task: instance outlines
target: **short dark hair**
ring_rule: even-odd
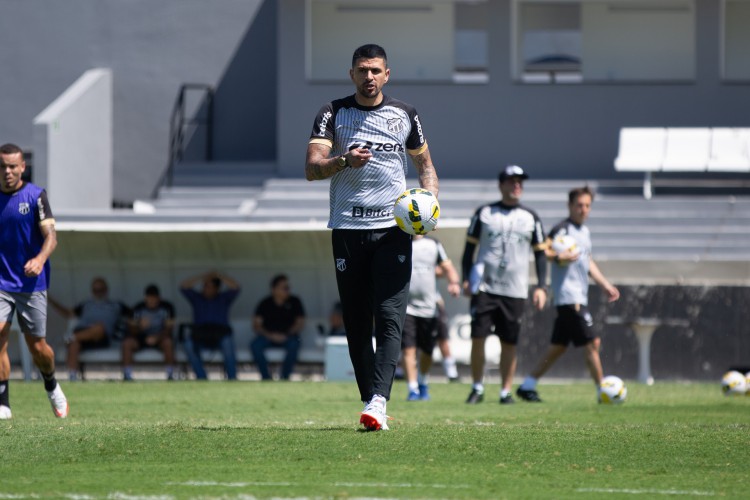
[[[145,289],[144,295],[149,296],[156,296],[156,297],[160,296],[160,292],[158,287],[154,284],[149,284]]]
[[[13,154],[21,153],[23,156],[23,151],[20,147],[15,144],[11,143],[7,143],[0,146],[0,154],[8,155]]]
[[[575,188],[569,191],[568,196],[568,200],[569,204],[574,203],[577,199],[579,197],[583,195],[590,195],[592,202],[594,199],[594,193],[587,184],[584,186],[579,188]]]
[[[365,59],[382,58],[384,61],[387,68],[387,56],[384,48],[378,45],[374,44],[366,44],[357,48],[354,52],[352,58],[352,67],[355,66],[358,59]]]
[[[288,281],[288,277],[284,274],[278,274],[272,278],[270,284],[271,288],[275,288],[279,283],[286,281]]]

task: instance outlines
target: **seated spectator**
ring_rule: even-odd
[[[67,346],[67,359],[66,363],[69,373],[69,380],[74,381],[78,379],[80,366],[79,357],[81,351],[108,347],[113,340],[119,337],[122,333],[123,320],[130,316],[130,309],[121,302],[108,299],[108,285],[105,279],[101,277],[97,277],[92,280],[91,289],[92,298],[77,305],[71,309],[60,303],[50,296],[49,303],[65,318],[77,318],[77,322],[71,335],[65,339]]]
[[[187,356],[197,379],[204,380],[208,378],[201,357],[201,350],[222,350],[226,378],[230,380],[236,380],[237,376],[235,349],[229,317],[229,309],[240,292],[240,284],[228,276],[215,272],[209,272],[184,280],[180,285],[180,291],[191,304],[193,312],[193,322],[189,332],[183,340]],[[199,293],[194,288],[198,283],[202,283],[202,289]]]
[[[163,352],[166,368],[166,375],[168,380],[174,380],[174,357],[173,348],[174,306],[169,302],[161,299],[158,287],[152,284],[146,287],[143,301],[134,306],[132,318],[129,322],[128,335],[123,339],[122,346],[123,372],[123,379],[127,381],[133,380],[132,371],[133,357],[134,353],[145,348],[154,348]]]
[[[249,346],[263,380],[272,380],[264,350],[270,347],[280,347],[286,349],[286,354],[281,370],[280,378],[285,381],[290,378],[297,360],[300,343],[299,335],[303,330],[305,322],[305,314],[301,301],[297,297],[290,294],[290,288],[288,278],[284,275],[276,275],[271,282],[271,294],[260,302],[256,308],[253,325],[256,336]]]

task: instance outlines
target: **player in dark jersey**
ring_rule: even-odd
[[[411,106],[383,94],[382,89],[389,79],[390,73],[384,48],[370,43],[355,50],[349,75],[355,87],[356,94],[324,104],[316,117],[307,150],[305,173],[308,181],[330,179],[330,217],[328,226],[333,229],[332,242],[338,289],[342,305],[349,350],[361,398],[366,405],[359,421],[369,430],[387,429],[386,402],[389,398],[399,356],[411,270],[411,237],[397,228],[392,212],[395,200],[406,188],[407,154],[416,167],[420,186],[438,195],[438,181],[417,111]],[[372,348],[373,320],[377,349]]]
[[[551,262],[551,278],[553,298],[557,313],[549,348],[536,367],[516,391],[517,395],[523,399],[532,402],[541,402],[536,389],[537,380],[563,355],[570,343],[577,347],[584,347],[587,367],[598,391],[603,375],[601,361],[599,356],[600,338],[591,331],[593,320],[587,307],[588,303],[589,275],[604,291],[611,303],[619,298],[619,291],[605,277],[593,260],[591,240],[589,230],[584,224],[589,216],[594,195],[588,186],[571,190],[568,196],[569,217],[555,225],[548,235],[546,253]],[[560,235],[567,235],[575,239],[575,248],[565,250],[558,254],[551,247],[551,242]]]
[[[499,187],[502,197],[501,201],[480,207],[471,219],[462,261],[465,294],[471,294],[471,335],[472,339],[471,366],[473,382],[472,390],[466,402],[470,404],[481,402],[484,397],[485,340],[487,336],[493,333],[499,337],[501,343],[500,368],[502,382],[500,404],[514,403],[511,391],[516,364],[516,346],[521,327],[522,316],[529,289],[529,255],[532,250],[535,260],[538,284],[533,293],[533,304],[539,311],[544,307],[546,300],[546,274],[545,239],[541,221],[535,212],[520,203],[524,180],[528,177],[520,166],[512,165],[503,169],[499,176]]]
[[[54,351],[46,342],[47,296],[50,273],[49,258],[57,244],[54,220],[44,189],[21,179],[26,167],[22,150],[13,143],[0,146],[0,259],[0,419],[8,419],[12,416],[9,403],[9,388],[10,364],[7,349],[14,312],[33,360],[40,371],[55,417],[66,418],[69,411],[68,402],[55,377]]]

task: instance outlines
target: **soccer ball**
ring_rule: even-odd
[[[622,379],[616,376],[611,375],[603,378],[599,390],[599,402],[605,404],[621,404],[626,400],[627,394],[627,389]]]
[[[577,249],[577,243],[574,237],[566,234],[562,234],[557,236],[552,240],[551,247],[555,253],[559,254],[567,251],[575,253]]]
[[[407,190],[396,199],[394,207],[394,218],[400,229],[409,234],[414,235],[423,235],[428,233],[436,227],[440,214],[440,207],[437,199],[430,191],[420,188],[414,188]]]
[[[737,371],[732,370],[724,374],[721,381],[722,393],[727,396],[745,395],[747,391],[747,381],[746,376]]]

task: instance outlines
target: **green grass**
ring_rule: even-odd
[[[729,398],[722,396],[718,384],[658,383],[651,387],[629,382],[628,402],[616,407],[597,405],[590,383],[539,386],[544,403],[500,406],[493,397],[476,406],[465,405],[468,385],[433,384],[431,402],[406,403],[404,384],[396,383],[388,411],[393,417],[390,431],[373,433],[359,432],[357,390],[353,383],[294,382],[290,383],[228,382],[92,382],[62,385],[71,403],[71,416],[65,420],[54,419],[40,383],[11,382],[12,421],[0,421],[0,498],[158,499],[207,498],[454,498],[477,499],[518,498],[651,498],[700,497],[747,498],[750,486],[750,397]],[[498,389],[495,385],[488,387],[488,397]]]

